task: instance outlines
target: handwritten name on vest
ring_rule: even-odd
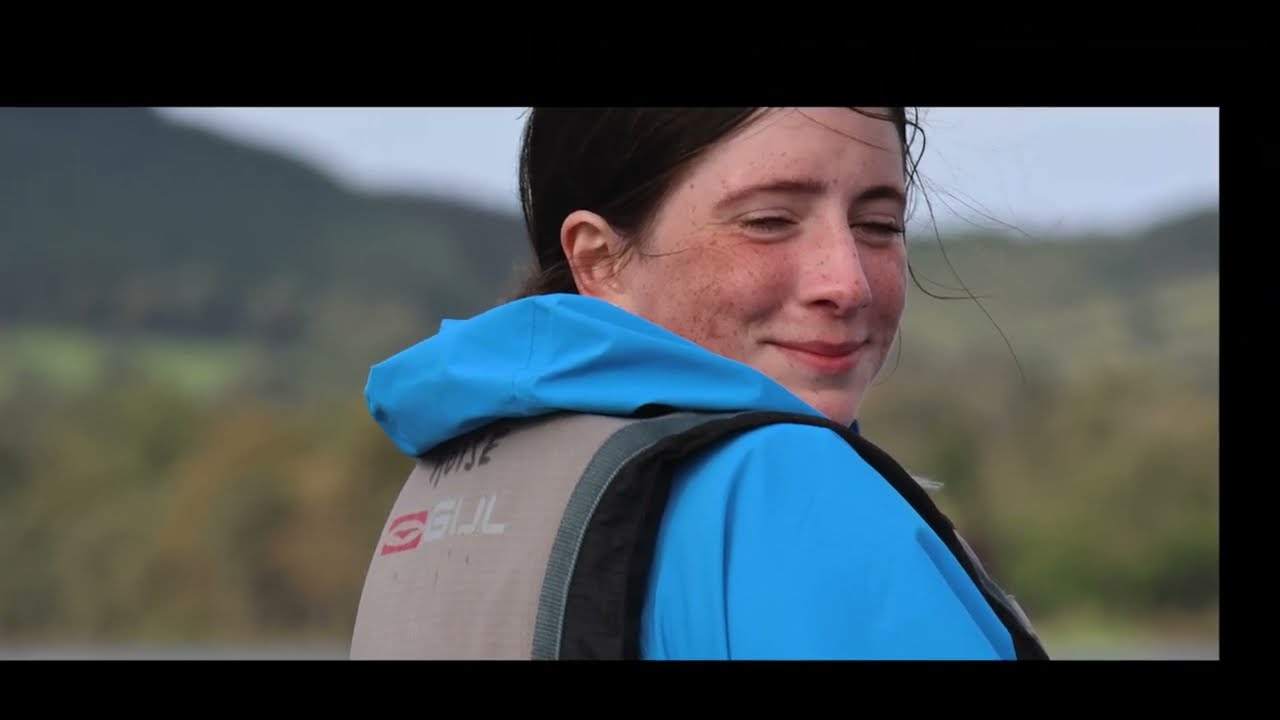
[[[498,441],[510,432],[510,428],[504,426],[465,436],[442,446],[428,456],[435,462],[428,479],[432,486],[436,487],[441,479],[451,473],[464,472],[489,463],[493,452],[498,446]]]

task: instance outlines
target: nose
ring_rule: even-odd
[[[822,307],[836,314],[848,314],[872,303],[872,292],[855,238],[846,221],[831,222],[815,233],[811,243],[805,243],[805,256],[801,261],[805,269],[802,275],[800,293],[805,303]]]

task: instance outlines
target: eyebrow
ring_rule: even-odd
[[[830,183],[814,178],[794,178],[769,181],[747,186],[733,191],[720,199],[715,205],[717,209],[727,207],[755,194],[762,193],[778,193],[808,195],[816,195],[826,191],[830,187]],[[902,189],[893,185],[879,184],[864,189],[855,196],[854,202],[866,202],[876,200],[893,200],[905,206],[906,198]]]

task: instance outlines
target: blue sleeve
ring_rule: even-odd
[[[1013,646],[1009,634],[950,552],[912,507],[844,441],[825,429],[799,425],[776,425],[749,432],[692,461],[674,480],[669,506],[660,528],[642,624],[641,652],[649,659],[1013,659]]]

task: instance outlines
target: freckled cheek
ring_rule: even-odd
[[[886,322],[895,322],[904,309],[906,298],[906,275],[905,264],[894,260],[874,264],[866,268],[867,280],[870,286],[877,315],[882,316]]]
[[[721,252],[708,253],[685,268],[688,292],[686,298],[691,330],[701,342],[717,352],[740,360],[745,359],[754,326],[771,315],[780,304],[786,282],[785,273],[780,269],[786,265],[739,248],[739,253]]]
[[[731,352],[731,343],[735,334],[734,327],[738,317],[742,314],[741,300],[730,277],[725,277],[725,268],[711,265],[691,270],[697,275],[697,280],[690,286],[691,290],[686,308],[694,332],[703,343],[720,352]]]
[[[716,323],[718,299],[718,280],[713,265],[706,262],[701,253],[691,253],[655,259],[646,268],[646,282],[641,293],[643,300],[638,303],[643,315],[681,336],[704,345],[723,332]]]
[[[788,253],[776,252],[777,248],[759,246],[745,248],[743,252],[731,258],[726,258],[718,270],[725,282],[722,296],[725,306],[723,310],[726,315],[744,323],[765,319],[775,313],[787,300],[797,286],[796,269],[799,265]]]

